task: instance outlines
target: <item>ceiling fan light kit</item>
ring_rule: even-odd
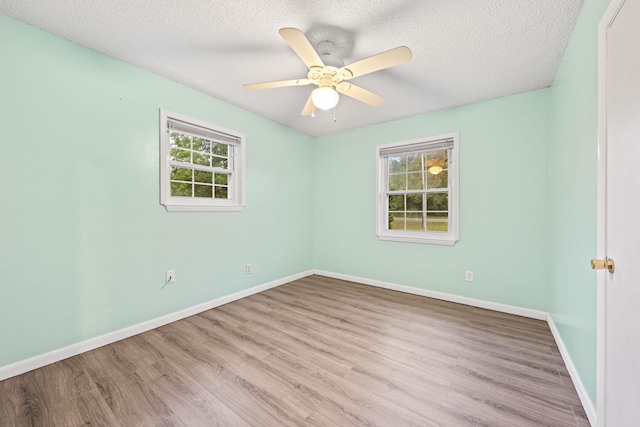
[[[343,62],[332,53],[336,50],[332,41],[323,41],[319,43],[318,48],[325,60],[322,59],[301,30],[294,28],[281,28],[279,33],[309,69],[306,79],[299,79],[249,84],[242,86],[247,90],[257,90],[281,87],[314,84],[319,86],[311,92],[302,111],[302,115],[314,116],[316,109],[328,110],[335,107],[339,100],[339,93],[343,94],[371,106],[378,107],[386,101],[383,97],[358,86],[345,82],[347,80],[404,63],[410,61],[412,57],[411,50],[405,46],[400,46],[345,66]]]
[[[313,90],[311,95],[313,104],[318,108],[324,110],[328,110],[335,107],[339,100],[339,94],[332,88],[327,86],[323,86]]]

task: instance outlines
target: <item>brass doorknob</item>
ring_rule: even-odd
[[[594,259],[591,260],[591,265],[592,269],[596,270],[605,269],[605,268],[611,273],[613,273],[615,269],[615,264],[613,259],[609,258],[605,258],[604,260]]]

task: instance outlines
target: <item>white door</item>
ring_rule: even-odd
[[[598,407],[598,425],[610,427],[640,426],[640,0],[612,0],[600,24],[600,105],[599,226],[598,255],[600,259],[611,258],[616,265],[613,274],[604,269],[598,273],[599,338]]]

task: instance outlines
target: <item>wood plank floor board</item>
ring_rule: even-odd
[[[468,321],[467,325],[475,331],[483,331],[490,334],[495,334],[513,340],[523,340],[543,346],[554,346],[555,344],[553,338],[545,328],[539,327],[534,330],[515,327],[510,327],[494,320],[484,319],[474,319]]]
[[[526,381],[534,381],[547,382],[559,385],[564,385],[558,371],[557,367],[538,364],[534,361],[526,363],[522,363],[517,359],[506,357],[497,357],[490,355],[476,354],[471,353],[469,354],[461,355],[457,362],[466,367],[475,367],[484,371],[487,370],[493,372],[501,372],[501,376],[510,377],[516,376]]]
[[[427,419],[412,420],[402,419],[396,414],[386,412],[379,414],[359,405],[341,403],[331,400],[327,400],[317,407],[319,408],[305,420],[305,425],[326,426],[370,426],[391,427],[404,426],[427,427],[440,425]]]
[[[250,380],[234,372],[230,372],[225,369],[224,376],[224,381],[220,382],[217,374],[213,374],[211,370],[201,365],[189,367],[187,373],[192,379],[196,379],[208,392],[215,396],[226,406],[241,417],[245,422],[253,426],[270,425],[294,426],[300,424],[300,420],[296,417],[296,410],[287,402],[283,400],[276,390],[259,386]]]
[[[178,368],[179,364],[172,363],[166,359],[138,371],[140,375],[153,389],[155,394],[159,396],[184,423],[190,427],[230,426],[245,426],[249,425],[213,395],[208,392],[196,381],[191,378]]]
[[[51,410],[51,426],[60,427],[72,427],[93,425],[98,426],[110,426],[119,425],[119,423],[97,389],[81,394],[70,400],[63,401],[58,404],[53,406]]]
[[[330,349],[320,347],[319,344],[299,335],[286,333],[280,330],[277,330],[267,322],[253,321],[245,330],[246,333],[255,333],[263,336],[266,341],[271,345],[279,347],[280,351],[290,352],[294,354],[302,355],[310,363],[336,375],[343,375],[352,367],[340,354],[337,359]]]
[[[263,359],[273,353],[277,349],[273,346],[267,345],[263,340],[257,339],[245,333],[241,329],[213,319],[202,316],[191,316],[188,320],[197,328],[203,331],[209,339],[212,338],[223,339],[227,341],[231,341],[241,350],[259,359]]]
[[[562,400],[558,401],[552,399],[544,398],[525,392],[515,392],[503,387],[496,387],[493,391],[485,390],[478,388],[473,389],[469,386],[456,384],[452,389],[449,395],[450,400],[453,392],[459,393],[478,402],[500,408],[502,414],[502,411],[508,411],[526,420],[533,421],[531,424],[536,425],[552,425],[556,426],[571,425],[576,422],[576,415],[571,405]]]
[[[463,354],[468,355],[483,355],[493,358],[497,360],[501,359],[513,361],[517,363],[538,365],[543,366],[548,370],[556,369],[559,365],[563,366],[563,361],[561,356],[544,348],[537,350],[519,348],[517,345],[505,345],[498,340],[489,341],[483,340],[479,342],[474,339],[460,339],[450,342],[452,348],[446,349],[447,344],[443,344],[443,352],[458,351]],[[486,344],[491,342],[495,344],[491,346]]]
[[[269,311],[261,310],[260,312],[278,322],[284,321],[282,315],[287,315],[290,317],[298,317],[303,320],[307,319],[310,321],[317,322],[328,327],[345,324],[346,320],[344,316],[344,312],[335,311],[330,307],[324,307],[324,310],[319,310],[314,305],[304,301],[296,301],[294,300],[287,302],[288,298],[277,293],[272,293],[268,295],[264,294],[253,295],[251,299],[247,301],[240,301],[239,303],[261,308],[268,304],[277,309]],[[294,327],[299,326],[303,326],[296,323]]]
[[[369,391],[390,402],[409,411],[413,412],[425,418],[431,423],[436,423],[440,425],[464,425],[457,412],[450,409],[447,405],[450,383],[432,376],[430,381],[417,381],[400,374],[398,371],[386,372],[379,374],[366,369],[354,368],[344,379],[358,385],[366,387]]]
[[[404,350],[418,352],[422,357],[433,352],[451,358],[460,356],[464,356],[468,358],[476,358],[484,360],[489,360],[497,364],[515,369],[529,370],[533,373],[538,373],[545,374],[555,378],[565,383],[559,373],[558,364],[563,362],[555,356],[549,355],[546,351],[541,353],[532,351],[524,352],[516,347],[511,347],[511,349],[500,348],[496,350],[471,343],[467,340],[459,339],[453,339],[449,340],[429,340],[427,344],[419,343],[402,343]]]
[[[460,318],[460,314],[450,316],[449,323],[443,324],[439,324],[440,328],[433,328],[432,322],[443,322],[447,320],[439,319],[435,317],[432,311],[426,311],[421,308],[422,312],[422,318],[411,317],[412,323],[412,329],[408,333],[415,335],[419,333],[421,328],[448,340],[451,340],[451,334],[457,330],[464,333],[468,333],[470,329],[469,325],[460,326],[456,326],[456,323],[463,324],[466,320]],[[361,326],[363,323],[369,326],[368,330],[378,331],[382,322],[387,327],[392,327],[396,324],[403,324],[396,319],[403,311],[385,315],[380,313],[380,307],[374,314],[369,310],[360,316],[359,321],[360,331],[362,330]],[[493,333],[487,334],[488,331],[479,329],[478,332],[487,335],[491,336],[496,333],[494,328]],[[349,304],[350,312],[357,310],[357,304]],[[402,327],[400,331],[390,331],[390,335],[396,336],[398,332],[403,333]],[[391,291],[385,291],[389,294],[399,294],[399,292]],[[514,337],[514,339],[525,339],[525,341],[532,341],[523,337]],[[302,310],[308,310],[310,307],[303,307]],[[553,343],[547,339],[546,344]],[[498,331],[499,334],[504,334],[504,331]],[[451,320],[460,321],[452,323]],[[313,309],[308,311],[313,314]],[[539,344],[533,343],[532,345],[536,346]],[[372,322],[367,322],[368,318]]]
[[[386,387],[393,387],[392,380],[402,379],[407,382],[418,381],[425,386],[431,386],[441,394],[445,394],[448,388],[449,382],[440,378],[427,375],[419,371],[395,363],[393,359],[371,352],[369,348],[351,342],[347,336],[342,336],[334,331],[323,331],[310,329],[304,335],[325,348],[331,349],[342,356],[338,361],[351,367],[345,374],[350,375],[356,372],[368,372]],[[388,376],[385,381],[385,375]]]
[[[25,425],[52,425],[51,411],[47,410],[62,402],[73,399],[82,394],[96,388],[94,384],[84,370],[80,361],[76,358],[70,358],[4,381],[0,382],[0,398],[5,412],[10,412],[16,416],[21,417]]]
[[[102,379],[108,377],[111,383],[120,382],[127,383],[137,381],[135,374],[138,369],[153,363],[159,360],[163,357],[159,350],[150,345],[141,335],[138,335],[126,340],[122,340],[112,344],[82,354],[76,357],[82,364],[89,377],[93,380],[94,384],[102,384]]]
[[[417,298],[414,295],[387,289],[376,288],[366,285],[344,281],[337,279],[326,278],[314,279],[313,276],[301,280],[306,280],[325,287],[330,286],[336,291],[345,292],[349,289],[356,293],[349,303],[356,303],[360,301],[372,302],[381,307],[390,306],[399,308],[401,313],[407,313],[418,312],[423,315],[425,308],[435,318],[441,317],[453,321],[463,317],[468,318],[473,312],[475,308],[470,306],[425,297]]]
[[[173,412],[166,404],[144,380],[136,374],[129,377],[128,382],[123,382],[122,378],[108,376],[97,379],[96,384],[103,398],[120,424],[124,426],[134,426],[155,425],[159,424],[181,426],[187,426],[177,418]]]
[[[454,381],[452,387],[455,391],[482,396],[490,396],[493,398],[498,398],[505,402],[519,402],[526,406],[534,407],[539,411],[556,412],[560,412],[568,414],[573,414],[572,404],[576,401],[572,397],[567,398],[565,393],[559,393],[548,395],[542,395],[537,393],[526,387],[519,387],[508,382],[491,371],[479,371],[461,367],[459,372],[466,381]]]
[[[339,313],[335,316],[328,316],[326,312],[322,312],[293,302],[290,306],[283,302],[281,302],[277,314],[280,318],[297,318],[297,326],[303,326],[306,328],[311,325],[328,329],[346,334],[353,340],[363,340],[367,343],[380,337],[378,328],[366,328],[348,320],[341,316],[345,313]],[[327,312],[332,311],[328,307]]]
[[[281,310],[278,311],[278,315],[285,315],[291,311],[297,311],[301,316],[302,322],[306,318],[315,325],[321,325],[333,330],[337,329],[350,334],[355,340],[364,337],[371,342],[382,336],[388,341],[389,337],[401,338],[405,337],[407,341],[413,342],[417,340],[441,338],[443,340],[450,340],[452,336],[445,331],[434,333],[435,328],[427,326],[420,330],[424,322],[397,322],[393,314],[385,316],[367,313],[360,316],[357,323],[351,322],[348,317],[344,317],[344,309],[328,307],[321,311],[314,309],[309,305],[292,304],[288,309],[283,301]],[[327,315],[335,312],[335,316],[327,317]],[[381,329],[388,333],[382,335]],[[412,328],[406,328],[409,323]]]
[[[154,331],[151,339],[154,344],[159,345],[162,340],[166,342],[168,352],[173,364],[180,367],[185,375],[198,382],[201,386],[244,420],[251,425],[297,425],[297,409],[278,392],[278,383],[272,383],[267,386],[261,385],[258,376],[252,377],[238,368],[239,361],[233,360],[224,360],[220,346],[211,340],[203,341],[189,351],[186,347],[186,341],[175,331],[163,328]]]
[[[325,277],[309,276],[16,377],[0,382],[0,427],[118,426],[399,426],[582,427],[590,425],[546,322]]]
[[[460,392],[453,387],[448,396],[448,401],[452,409],[456,408],[464,413],[468,414],[468,419],[473,420],[469,425],[484,425],[494,427],[537,427],[542,426],[551,427],[573,425],[577,425],[572,413],[569,415],[563,414],[563,418],[554,418],[548,410],[543,413],[537,413],[530,411],[504,399],[496,399],[486,394],[481,395],[465,393]]]
[[[381,353],[417,372],[423,371],[431,375],[449,379],[452,383],[465,384],[484,393],[492,393],[495,389],[503,388],[505,396],[520,395],[528,399],[541,399],[542,403],[554,407],[559,399],[566,399],[563,403],[567,408],[572,404],[580,403],[573,387],[569,388],[556,382],[551,382],[535,377],[527,376],[522,381],[519,377],[513,377],[517,372],[506,373],[498,366],[491,364],[485,364],[475,360],[468,359],[461,355],[454,365],[441,363],[435,358],[426,358],[425,353],[408,350],[401,347],[390,348],[389,346],[383,347],[377,346],[370,350]],[[529,393],[532,387],[537,393]]]
[[[308,387],[286,371],[275,368],[261,360],[243,352],[232,344],[222,340],[212,340],[218,354],[225,359],[227,365],[246,378],[250,378],[254,385],[276,393],[279,399],[286,401],[295,414],[295,418],[302,419],[306,418],[318,402],[322,400],[322,394]]]
[[[0,420],[0,423],[8,427],[19,426],[47,426],[52,424],[51,414],[49,409],[53,406],[50,402],[53,400],[51,396],[47,396],[44,390],[40,385],[31,386],[19,376],[11,378],[4,381],[0,384],[6,383],[0,395],[1,402],[0,406],[3,416]]]
[[[430,425],[431,421],[422,414],[414,412],[384,397],[367,387],[353,381],[348,378],[338,376],[321,370],[315,369],[310,372],[308,369],[300,369],[301,366],[308,366],[307,362],[291,354],[278,353],[266,359],[266,362],[277,366],[299,366],[295,371],[298,380],[311,389],[319,390],[323,398],[316,407],[330,406],[335,408],[341,412],[340,417],[357,420],[365,425],[424,425]],[[317,410],[309,418],[319,417]],[[439,397],[443,400],[446,396],[446,391]]]

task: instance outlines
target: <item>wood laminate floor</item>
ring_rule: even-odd
[[[361,426],[589,426],[587,418],[548,327],[545,322],[318,276],[310,276],[19,376],[0,382],[0,426],[107,426]]]

